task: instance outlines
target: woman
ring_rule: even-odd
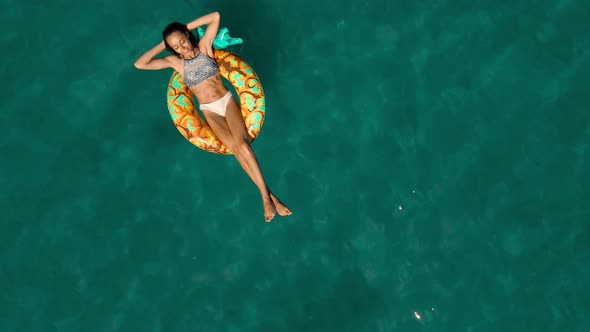
[[[214,133],[232,152],[242,167],[258,188],[262,196],[265,220],[269,223],[277,211],[281,217],[293,213],[268,188],[262,175],[257,159],[250,145],[251,140],[242,117],[240,107],[229,90],[224,86],[215,60],[212,45],[219,28],[220,16],[217,11],[198,18],[186,25],[179,23],[171,23],[163,30],[163,41],[139,57],[134,65],[137,69],[152,70],[172,68],[181,73],[183,80],[195,95],[205,118]],[[200,40],[190,31],[204,25],[208,25]],[[173,54],[158,58],[154,58],[166,48]]]

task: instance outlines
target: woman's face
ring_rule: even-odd
[[[180,54],[184,55],[188,55],[192,51],[193,47],[188,37],[188,34],[184,34],[180,32],[174,32],[165,39],[169,46],[175,51]]]

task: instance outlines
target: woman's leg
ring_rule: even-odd
[[[249,147],[248,135],[235,137],[232,133],[228,123],[227,118],[206,110],[202,112],[210,126],[216,135],[232,152],[242,167],[257,186],[261,192],[265,214],[265,220],[270,221],[274,216],[275,210],[272,202],[277,201],[274,204],[281,215],[291,214],[291,211],[282,204],[269,190],[265,183],[257,163],[254,153]],[[228,110],[225,114],[233,112],[232,106],[228,105]],[[245,126],[240,114],[240,118],[245,131]],[[231,98],[234,104],[237,102]],[[254,164],[254,171],[252,166]]]
[[[246,165],[242,166],[253,181],[257,184],[257,174],[259,174],[262,179],[262,174],[257,159],[253,150],[250,145],[251,139],[247,132],[247,129],[244,122],[239,105],[233,97],[228,102],[226,110],[225,118],[230,129],[234,143],[240,144],[241,149],[244,150],[246,157]],[[289,208],[280,201],[265,184],[266,187],[266,191],[271,198],[277,212],[282,216],[291,215],[292,213]],[[263,183],[266,181],[262,180]]]

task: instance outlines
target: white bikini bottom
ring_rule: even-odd
[[[218,114],[222,116],[225,116],[226,110],[227,105],[232,95],[230,91],[228,91],[224,96],[217,100],[213,102],[205,104],[200,104],[199,107],[202,110],[206,110]]]

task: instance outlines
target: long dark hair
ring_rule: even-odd
[[[189,34],[189,40],[194,47],[198,47],[199,38],[193,34],[193,32],[188,30],[188,28],[184,24],[176,22],[171,23],[163,30],[162,34],[166,49],[170,52],[176,55],[180,55],[166,42],[166,38],[175,32],[179,32],[183,34]]]

